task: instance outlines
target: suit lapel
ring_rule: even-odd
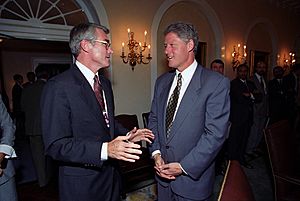
[[[161,118],[163,123],[162,124],[163,130],[165,134],[166,132],[166,127],[165,122],[166,114],[166,110],[168,102],[168,95],[169,95],[173,80],[175,75],[176,75],[175,70],[174,72],[170,72],[170,74],[166,79],[165,83],[162,88],[161,93],[159,96],[160,98],[161,104],[159,104],[160,108],[159,106],[158,111],[163,111],[163,112],[159,114],[162,114]]]
[[[171,134],[168,140],[169,141],[172,139],[177,132],[178,129],[184,121],[186,117],[193,109],[197,100],[199,99],[200,90],[201,86],[201,80],[202,68],[199,66],[197,66],[196,70],[187,88],[178,108],[173,124],[171,128]]]
[[[101,113],[101,111],[99,103],[98,103],[93,90],[87,80],[86,80],[84,76],[77,67],[74,67],[74,74],[78,81],[79,81],[81,98],[86,104],[89,109],[90,109],[90,113],[95,117],[97,122],[104,122],[103,124],[101,124],[104,129],[108,130],[107,126],[105,124],[105,121],[103,116]]]

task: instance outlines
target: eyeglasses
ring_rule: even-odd
[[[102,40],[93,40],[94,42],[98,42],[105,46],[105,47],[107,51],[111,45],[112,44],[108,41]]]

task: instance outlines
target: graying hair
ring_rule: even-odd
[[[194,26],[194,25],[182,22],[177,22],[169,25],[164,32],[165,37],[170,32],[177,34],[179,38],[187,43],[190,41],[188,40],[193,40],[194,44],[194,48],[193,50],[195,54],[197,52],[198,42],[199,42],[198,33]]]
[[[70,35],[69,46],[71,50],[71,52],[74,56],[76,59],[79,54],[81,49],[80,44],[81,41],[84,40],[92,41],[93,42],[96,38],[95,33],[96,29],[100,29],[104,31],[105,34],[109,34],[109,29],[102,25],[95,24],[91,23],[83,23],[75,26],[74,26],[70,32]]]

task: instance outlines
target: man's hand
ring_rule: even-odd
[[[156,171],[157,175],[158,175],[163,178],[170,180],[175,180],[176,178],[176,176],[178,176],[182,174],[181,165],[180,167],[179,163],[173,163],[165,164],[165,163],[160,154],[157,154],[153,157],[155,162],[155,167],[154,167]]]
[[[146,142],[152,143],[151,139],[152,140],[154,139],[154,135],[151,130],[147,129],[137,129],[135,126],[134,129],[130,131],[129,136],[130,136],[129,140],[130,142],[134,142],[143,141],[141,140],[148,141]]]
[[[129,135],[127,136],[120,136],[116,138],[110,142],[108,142],[108,155],[110,158],[114,158],[120,160],[122,160],[130,162],[134,162],[139,159],[139,156],[138,155],[142,154],[142,151],[140,149],[140,145],[128,142],[128,141],[131,136]]]

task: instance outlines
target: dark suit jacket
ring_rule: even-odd
[[[247,82],[247,86],[238,78],[236,78],[230,82],[230,96],[231,102],[230,121],[234,124],[243,124],[246,122],[251,123],[253,120],[253,105],[255,100],[254,100],[249,97],[244,96],[243,93],[251,92],[253,95],[256,88],[253,82],[248,80],[245,82]]]
[[[110,82],[101,75],[100,78],[106,98],[110,124],[110,128],[107,127],[99,105],[92,89],[88,82],[78,68],[75,66],[61,74],[56,76],[48,81],[44,88],[41,104],[42,110],[42,128],[46,154],[50,155],[52,158],[61,162],[59,171],[60,193],[60,200],[65,201],[114,201],[119,199],[120,186],[119,185],[119,175],[116,170],[116,166],[113,160],[104,161],[100,161],[101,149],[103,142],[109,142],[114,137],[126,131],[115,124],[114,117],[114,105],[113,94]]]
[[[170,137],[166,139],[166,131],[165,120],[168,95],[176,72],[168,72],[157,79],[155,89],[149,120],[149,127],[155,135],[155,139],[150,149],[151,153],[155,150],[160,150],[163,158],[166,163],[173,162],[179,162],[188,175],[180,175],[173,181],[167,181],[157,178],[158,182],[164,186],[170,185],[174,193],[187,198],[200,200],[207,198],[212,192],[214,181],[214,160],[225,139],[228,125],[229,111],[230,107],[229,90],[229,80],[220,74],[204,68],[199,64],[180,103],[177,113],[170,131]]]
[[[269,102],[270,119],[270,123],[273,123],[279,120],[286,119],[287,117],[287,103],[286,90],[284,89],[283,82],[280,84],[278,80],[275,78],[270,81],[268,86]]]
[[[43,88],[46,83],[46,81],[40,79],[35,82],[29,85],[23,89],[21,99],[21,108],[22,110],[25,114],[25,134],[28,135],[42,135],[41,125],[40,108],[40,101]]]

